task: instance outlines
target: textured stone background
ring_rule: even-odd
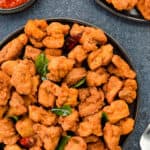
[[[0,41],[11,32],[12,32],[24,24],[28,19],[33,18],[37,18],[60,17],[67,17],[84,20],[94,24],[102,28],[120,42],[123,47],[127,50],[127,52],[131,59],[135,67],[138,74],[139,88],[140,102],[140,106],[138,112],[136,127],[128,142],[124,145],[124,150],[139,150],[139,140],[141,135],[148,123],[150,123],[150,24],[148,25],[143,24],[130,21],[119,18],[107,12],[95,4],[94,0],[37,0],[37,2],[29,9],[23,12],[17,14],[7,15],[0,15]]]

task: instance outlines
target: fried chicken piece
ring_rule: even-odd
[[[5,144],[8,145],[6,144],[11,145],[12,145],[16,143],[19,138],[19,137],[16,132],[13,124],[10,120],[6,119],[1,119],[0,122],[0,142]]]
[[[62,83],[61,90],[60,95],[59,93],[57,100],[56,98],[56,103],[57,107],[60,107],[64,105],[68,105],[73,107],[77,106],[78,102],[77,100],[78,96],[78,90],[73,88],[68,88],[68,86],[64,83],[63,85]]]
[[[87,149],[88,150],[106,150],[104,144],[100,139],[98,142],[94,143],[89,143]]]
[[[88,57],[88,64],[91,70],[94,70],[98,68],[99,67],[108,65],[110,63],[113,56],[113,48],[111,44],[107,44],[107,45],[102,46],[96,51],[91,52]]]
[[[76,23],[74,23],[70,31],[70,35],[73,37],[75,37],[82,34],[84,31],[85,27]]]
[[[88,143],[94,143],[99,141],[99,137],[94,135],[89,135],[91,136],[84,137],[85,142]]]
[[[68,55],[68,58],[73,59],[77,61],[79,63],[83,62],[87,57],[87,55],[85,51],[81,45],[78,45],[70,51]]]
[[[46,48],[44,51],[44,52],[46,55],[57,56],[61,56],[62,54],[62,50],[60,49],[50,49]]]
[[[46,35],[46,32],[43,30],[45,30],[47,26],[47,22],[44,20],[28,20],[28,21],[25,26],[24,31],[28,36],[33,38],[39,41],[43,39]]]
[[[69,59],[64,56],[62,56],[58,57],[52,58],[48,65],[48,70],[51,72],[47,74],[47,78],[50,80],[55,81],[53,82],[57,82],[61,81],[61,79],[65,77],[73,67],[73,66],[75,62],[73,60]]]
[[[25,138],[23,137],[29,137],[33,135],[34,135],[33,126],[33,121],[30,119],[26,117],[27,118],[24,118],[20,120],[16,123],[16,128],[17,132],[21,135],[21,137]]]
[[[8,108],[7,104],[6,106],[0,106],[0,120],[2,118],[8,109]]]
[[[9,60],[7,61],[3,63],[2,63],[1,67],[2,71],[6,73],[7,75],[11,76],[13,73],[15,67],[19,64],[19,60]]]
[[[37,57],[42,51],[39,49],[33,47],[29,45],[28,44],[25,48],[24,58],[26,58],[31,59],[35,61]]]
[[[120,125],[118,126],[122,129],[122,133],[120,134],[125,135],[126,135],[132,132],[133,130],[135,121],[131,118],[126,118],[122,120],[116,125]]]
[[[64,82],[68,84],[70,86],[74,85],[86,76],[87,73],[85,68],[80,68],[82,67],[78,68],[73,68],[67,75],[64,80]]]
[[[83,121],[79,123],[79,127],[77,131],[80,136],[82,137],[86,137],[90,135],[102,136],[103,135],[102,131],[101,122],[100,124],[101,117],[101,115],[102,117],[101,112],[99,112],[95,114],[87,117],[85,117]]]
[[[107,114],[108,118],[108,119],[111,123],[115,123],[124,118],[126,118],[130,114],[128,106],[124,100],[116,100],[112,102],[109,106],[105,106],[103,109],[103,111]]]
[[[22,97],[24,101],[26,107],[28,107],[30,105],[37,103],[37,98],[35,96],[31,95],[23,95]]]
[[[29,40],[32,45],[36,48],[43,48],[44,46],[43,42],[41,41],[39,41],[31,37],[29,37]]]
[[[83,88],[79,89],[79,100],[82,102],[84,102],[86,99],[87,98],[91,95],[89,89],[90,88]]]
[[[137,5],[138,10],[139,10],[145,19],[150,20],[150,0],[138,0]]]
[[[38,100],[39,104],[43,105],[45,107],[54,107],[55,102],[56,98],[52,92],[51,91],[50,89],[49,91],[51,84],[51,82],[47,80],[43,81],[39,88],[38,95]]]
[[[116,74],[115,75],[123,78],[127,78],[134,79],[136,76],[136,74],[130,67],[120,56],[116,55],[114,55],[112,59],[112,62],[114,65],[115,66],[111,65],[108,67],[108,71],[112,74]]]
[[[12,144],[14,145],[6,145],[4,148],[4,150],[22,150],[22,148],[18,145],[16,144]]]
[[[77,124],[79,120],[79,116],[78,111],[74,110],[73,110],[71,114],[65,117],[60,116],[58,120],[58,122],[62,127],[64,131],[74,131],[75,132],[77,128],[78,124]]]
[[[7,116],[15,116],[13,115],[17,116],[24,115],[27,111],[27,107],[26,109],[25,103],[23,99],[17,92],[13,92],[11,99],[9,103],[10,107],[8,111]]]
[[[35,95],[38,90],[38,87],[40,83],[40,76],[38,75],[34,76],[32,78],[32,86],[31,95]]]
[[[11,88],[10,81],[10,77],[2,71],[0,71],[0,106],[5,106],[7,104],[8,100],[10,97],[10,92]]]
[[[117,95],[118,93],[121,89],[123,85],[123,83],[119,78],[115,76],[111,76],[109,79],[108,83],[105,84],[104,87],[105,96],[107,100],[108,103],[112,103]]]
[[[29,108],[29,118],[33,120],[34,122],[38,122],[45,125],[51,125],[56,123],[56,115],[49,111],[46,111],[44,108],[32,105],[30,105]]]
[[[93,87],[89,88],[89,90],[90,96],[85,99],[85,101],[82,101],[79,105],[78,107],[80,116],[83,117],[94,114],[95,113],[99,111],[99,109],[101,109],[103,107],[104,103],[104,94],[102,90],[100,89],[95,88],[97,87]]]
[[[126,80],[125,80],[123,88],[119,93],[119,98],[124,100],[128,103],[133,103],[136,98],[137,83],[136,80],[128,79]]]
[[[21,53],[23,48],[27,43],[28,41],[28,37],[24,34],[19,35],[17,38],[16,38],[6,44],[0,51],[0,64],[5,61],[14,59],[18,57]]]
[[[105,69],[103,68],[99,68],[98,70],[94,71],[88,71],[86,78],[87,85],[90,86],[100,86],[105,83],[107,82],[109,75]]]
[[[105,127],[104,128],[104,140],[106,144],[109,149],[110,150],[121,150],[121,146],[120,148],[119,144],[121,134],[121,130],[118,126],[110,124],[111,123],[106,123]]]
[[[134,7],[137,3],[138,0],[126,0],[122,1],[118,0],[106,0],[107,2],[112,4],[114,7],[116,9],[120,11],[125,10],[131,10],[133,7],[134,9]]]
[[[33,126],[34,132],[38,134],[42,140],[44,144],[44,149],[47,150],[55,150],[60,138],[61,134],[61,132],[62,132],[60,127],[54,126],[47,127],[43,125],[37,124],[36,124]]]
[[[87,150],[87,145],[83,138],[82,138],[78,136],[75,136],[70,138],[68,143],[65,147],[64,150]]]
[[[93,51],[98,49],[98,45],[97,47],[98,43],[99,45],[104,44],[107,42],[107,38],[104,32],[100,29],[95,28],[91,27],[85,27],[84,31],[81,37],[80,42],[83,46],[83,47],[87,53],[88,52]]]

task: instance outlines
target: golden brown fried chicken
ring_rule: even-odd
[[[111,44],[106,44],[108,45],[101,46],[97,51],[93,51],[93,52],[89,54],[88,59],[88,64],[91,70],[97,69],[99,67],[108,65],[110,63],[113,56],[113,48]]]
[[[111,76],[109,79],[108,84],[107,82],[104,86],[104,90],[105,96],[107,100],[108,104],[109,103],[113,102],[116,96],[122,87],[123,83],[119,78],[115,76]]]
[[[8,109],[8,108],[7,104],[6,106],[0,106],[0,120],[2,118]]]
[[[74,131],[75,132],[78,126],[79,116],[78,111],[74,110],[73,110],[71,114],[67,116],[64,117],[62,116],[59,117],[58,122],[60,124],[64,131]]]
[[[84,31],[81,37],[80,42],[83,46],[83,47],[87,53],[88,52],[93,51],[98,49],[97,45],[100,44],[98,45],[105,44],[107,42],[107,38],[102,30],[100,29],[95,28],[91,27],[85,27]]]
[[[34,122],[38,122],[45,125],[51,125],[56,123],[56,115],[49,111],[46,111],[44,108],[32,105],[30,105],[29,108],[29,118],[33,120]]]
[[[44,144],[44,146],[45,150],[55,150],[56,147],[59,141],[61,134],[61,128],[56,126],[53,126],[47,127],[43,125],[37,124],[36,123],[33,127],[35,133],[37,133],[40,137]]]
[[[102,90],[100,89],[95,88],[97,87],[92,87],[88,89],[89,93],[87,96],[84,100],[83,102],[83,97],[85,96],[81,97],[83,96],[81,94],[80,92],[80,99],[82,97],[82,100],[82,101],[79,105],[78,107],[80,116],[83,117],[94,114],[95,113],[99,111],[99,109],[101,109],[103,107],[104,103],[104,94]]]
[[[90,86],[100,86],[105,83],[107,82],[109,75],[104,68],[100,68],[95,71],[88,71],[86,78],[87,85]]]
[[[98,142],[93,143],[89,143],[87,149],[88,150],[106,150],[104,144],[100,139]]]
[[[115,74],[115,75],[123,78],[127,78],[134,79],[136,76],[136,74],[130,67],[120,56],[116,55],[114,55],[112,59],[112,64],[113,62],[114,66],[112,65],[109,66],[108,70],[111,74]]]
[[[87,55],[85,51],[81,45],[77,45],[76,47],[69,52],[68,57],[68,58],[76,60],[79,64],[80,63],[87,58]]]
[[[31,59],[35,61],[37,57],[42,51],[39,49],[33,47],[29,45],[28,44],[25,48],[24,58],[26,58]]]
[[[46,48],[44,51],[44,52],[46,55],[55,56],[61,56],[62,54],[62,50],[60,49],[50,49]]]
[[[73,107],[77,106],[78,102],[77,100],[78,96],[78,90],[74,88],[68,88],[68,86],[64,83],[61,88],[61,91],[59,95],[58,96],[57,101],[56,99],[56,104],[59,108],[60,107],[64,105],[68,105]]]
[[[138,0],[137,5],[138,10],[139,10],[145,19],[150,20],[150,0]]]
[[[122,135],[126,135],[133,131],[134,126],[134,122],[136,122],[131,118],[126,118],[122,120],[121,120],[118,124],[122,131],[121,135],[122,133]]]
[[[1,119],[0,122],[0,142],[5,144],[12,145],[16,143],[19,138],[19,137],[16,132],[14,126],[14,125],[10,120],[6,119]]]
[[[111,106],[105,106],[103,109],[103,111],[107,114],[108,118],[108,119],[111,123],[115,123],[122,119],[127,117],[128,115],[129,117],[129,110],[128,106],[125,102],[124,100],[117,100],[113,101],[110,105]]]
[[[11,88],[10,81],[10,77],[2,71],[0,71],[0,106],[5,106],[7,104],[8,100],[10,97],[10,92]]]
[[[6,145],[4,149],[5,150],[22,150],[22,149],[19,145],[15,144],[13,145]]]
[[[39,41],[31,37],[29,37],[29,40],[32,45],[36,48],[43,48],[44,46],[43,42],[41,41]]]
[[[61,57],[56,57],[52,58],[48,65],[48,70],[51,72],[47,74],[47,78],[50,80],[55,81],[53,82],[57,82],[61,81],[61,79],[65,77],[73,67],[73,66],[75,62],[73,60],[69,59],[64,56],[59,56]]]
[[[0,52],[0,64],[5,61],[15,59],[21,54],[23,48],[27,43],[28,41],[28,37],[24,34],[19,35],[17,38],[16,38],[11,41],[2,48]]]
[[[119,145],[120,138],[121,134],[121,130],[120,127],[119,127],[115,125],[109,124],[111,123],[106,123],[105,127],[104,128],[104,140],[106,144],[109,149],[110,150],[121,150],[120,146]]]
[[[75,137],[71,137],[69,140],[68,144],[66,145],[64,150],[87,150],[87,145],[84,140],[84,139],[78,136],[73,136]]]
[[[64,82],[68,84],[70,86],[74,85],[86,76],[87,73],[85,68],[80,68],[82,67],[78,68],[73,68],[67,75],[64,80]]]
[[[20,120],[16,123],[16,129],[19,134],[20,136],[21,134],[21,137],[25,138],[23,137],[29,137],[33,135],[34,135],[33,127],[33,123],[34,124],[32,120],[26,117],[27,118],[24,118]]]
[[[99,141],[99,137],[94,135],[89,135],[91,136],[84,137],[84,139],[86,142],[87,143],[94,143]]]
[[[93,115],[91,115],[87,117],[85,117],[83,121],[79,123],[79,127],[77,131],[80,136],[82,137],[86,137],[90,135],[102,136],[103,135],[102,131],[101,122],[100,123],[101,117],[101,112],[99,112]]]
[[[128,103],[133,103],[136,98],[136,95],[137,85],[136,81],[131,79],[126,79],[128,80],[125,80],[123,88],[119,93],[119,98],[124,100]]]

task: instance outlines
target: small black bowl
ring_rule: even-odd
[[[108,11],[117,16],[130,20],[138,22],[149,23],[150,23],[150,21],[143,18],[143,17],[140,13],[136,8],[131,9],[133,10],[127,11],[118,11],[111,5],[106,2],[106,0],[95,0],[96,3],[103,8]]]
[[[36,0],[30,0],[16,7],[7,9],[3,8],[0,8],[0,14],[7,14],[16,13],[24,10],[31,6]]]

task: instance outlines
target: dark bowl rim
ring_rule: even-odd
[[[132,69],[136,72],[136,70],[131,58],[128,54],[126,50],[121,46],[119,42],[114,39],[109,33],[105,32],[105,30],[103,30],[104,29],[91,23],[89,23],[85,21],[78,19],[68,18],[64,17],[56,18],[58,17],[54,18],[46,18],[44,19],[48,21],[48,22],[59,21],[57,22],[70,23],[78,23],[82,25],[88,26],[92,26],[93,27],[102,29],[105,33],[109,40],[118,47],[118,48],[117,52],[118,51],[122,53],[123,57],[127,62]],[[129,135],[127,135],[125,140],[124,141],[122,145],[123,148],[125,144],[126,145],[127,142],[129,138],[133,133],[133,132],[134,131],[137,124],[137,117],[139,113],[140,100],[139,93],[139,87],[137,91],[137,96],[135,106],[136,104],[135,115],[134,113],[135,117],[134,116],[135,123],[134,130]],[[8,41],[13,40],[11,39],[15,37],[19,34],[24,30],[24,26],[21,27],[16,30],[17,31],[12,32],[1,41],[0,42],[0,50]],[[137,84],[139,85],[138,82],[138,77],[136,77]]]
[[[28,1],[16,7],[11,8],[7,9],[3,8],[0,8],[0,14],[7,14],[16,13],[24,10],[31,6],[36,0],[28,0]]]
[[[105,4],[100,0],[95,0],[96,3],[103,8],[114,15],[115,15],[122,18],[129,20],[135,21],[136,22],[145,23],[149,24],[150,22],[150,21],[143,18],[138,18],[130,16],[128,16],[124,14],[123,14],[116,10],[111,8]]]

